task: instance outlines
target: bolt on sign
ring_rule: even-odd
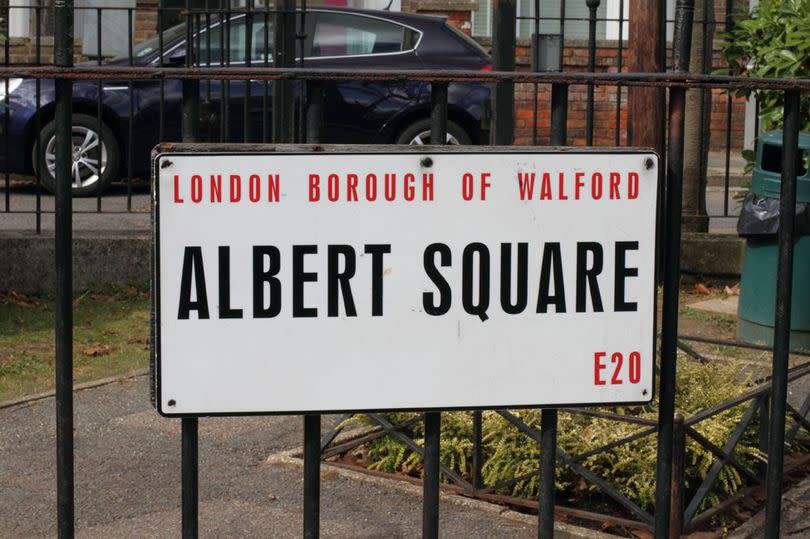
[[[191,415],[618,404],[650,402],[653,388],[655,292],[654,270],[658,156],[646,150],[554,151],[541,148],[445,148],[429,147],[267,146],[245,151],[233,146],[169,145],[157,149],[154,159],[155,381],[157,410],[164,415]]]

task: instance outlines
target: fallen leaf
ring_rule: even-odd
[[[638,539],[652,539],[654,538],[653,534],[648,531],[644,530],[632,530],[631,532],[632,536]]]
[[[86,348],[82,350],[83,355],[93,357],[105,355],[112,353],[112,347],[108,345],[97,345]]]
[[[115,298],[112,296],[101,294],[91,294],[90,297],[93,301],[110,303],[115,302]]]
[[[16,306],[26,308],[32,308],[37,306],[38,304],[34,299],[21,293],[12,290],[0,298]]]
[[[739,283],[733,286],[734,287],[725,286],[724,291],[725,294],[729,296],[738,296],[740,292],[740,288]]]
[[[694,286],[694,291],[697,293],[705,295],[711,295],[711,291],[704,285],[699,283]]]

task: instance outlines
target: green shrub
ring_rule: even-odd
[[[655,434],[587,458],[582,465],[606,480],[641,507],[649,510],[654,504],[657,447]],[[488,486],[534,472],[539,468],[539,446],[496,412],[484,412],[483,417],[483,482]],[[676,389],[676,406],[686,417],[738,395],[751,388],[750,379],[741,377],[738,365],[720,363],[702,364],[684,356],[679,361]],[[602,446],[648,428],[640,425],[560,412],[558,427],[558,443],[563,450],[574,456]],[[472,449],[472,414],[466,412],[442,413],[441,459],[444,464],[469,480]],[[368,444],[358,451],[371,469],[419,476],[422,472],[421,458],[392,436],[386,436]],[[737,425],[749,402],[697,424],[694,429],[721,448]],[[714,455],[692,440],[688,438],[685,463],[685,479],[687,491],[696,489],[715,460]],[[557,470],[557,486],[562,496],[574,500],[590,498],[599,491],[597,487],[585,481],[570,467],[560,465]],[[712,505],[723,497],[731,495],[744,485],[744,480],[735,469],[726,465],[705,504]],[[757,430],[755,422],[749,428],[735,451],[735,457],[748,467],[754,467],[762,458],[757,448]],[[537,497],[538,479],[536,474],[500,492],[521,497]],[[652,407],[610,408],[620,414],[657,419],[657,411]],[[539,430],[541,411],[532,409],[514,411],[515,415],[532,428]],[[417,422],[403,432],[423,444],[423,423]],[[389,421],[399,423],[415,418],[417,413],[385,414]],[[354,416],[347,424],[373,424],[366,416]]]
[[[731,68],[733,74],[770,78],[810,78],[810,0],[763,0],[752,10],[750,18],[737,22],[731,31],[720,35],[724,40],[723,53]],[[756,90],[755,94],[760,105],[760,120],[763,130],[768,131],[782,128],[783,121],[783,92],[775,90]],[[801,130],[810,131],[810,96],[806,92],[801,95]],[[749,150],[742,153],[749,163],[753,163],[754,157],[753,152]],[[740,89],[738,96],[749,97],[752,92]]]

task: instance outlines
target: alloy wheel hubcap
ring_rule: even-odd
[[[419,145],[430,144],[430,130],[426,130],[419,133],[410,141],[409,145]],[[459,145],[460,143],[456,137],[449,133],[447,133],[446,138],[446,144]]]
[[[106,169],[107,161],[107,152],[106,145],[100,143],[99,135],[91,129],[81,126],[72,126],[71,175],[73,188],[87,187],[98,182]],[[56,173],[56,158],[55,153],[56,139],[54,135],[48,142],[45,152],[45,162],[49,173],[54,177]]]

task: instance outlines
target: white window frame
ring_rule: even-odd
[[[32,9],[25,8],[20,6],[27,6],[31,5],[30,0],[10,0],[9,5],[9,15],[8,28],[9,38],[23,38],[30,37],[30,25]]]

